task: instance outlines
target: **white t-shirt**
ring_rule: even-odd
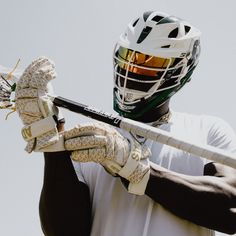
[[[92,227],[91,236],[186,236],[211,236],[215,233],[208,229],[204,228],[182,219],[174,215],[152,200],[147,195],[139,196],[129,194],[122,184],[119,178],[115,178],[109,175],[100,165],[93,163],[73,163],[79,180],[84,182],[89,186],[92,205],[93,222]],[[236,153],[236,138],[234,132],[225,122],[218,118],[207,116],[201,116],[172,112],[172,116],[169,123],[161,126],[161,129],[168,131],[172,134],[195,143],[212,145]],[[207,161],[206,159],[200,158],[180,150],[148,140],[146,143],[151,149],[152,153],[151,161],[176,172],[191,175],[203,175],[203,168]]]

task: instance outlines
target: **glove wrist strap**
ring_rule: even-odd
[[[135,150],[131,150],[131,152],[126,163],[118,173],[118,175],[127,179],[135,170],[139,164],[139,163],[141,159],[141,150],[136,148],[133,149]]]
[[[56,128],[56,124],[54,119],[52,115],[41,120],[35,122],[29,125],[23,127],[21,133],[25,141],[29,141],[35,138],[52,130]]]
[[[128,190],[128,192],[133,194],[140,195],[144,195],[145,193],[146,188],[148,181],[150,177],[150,169],[144,176],[141,180],[140,182],[136,183],[129,183]]]

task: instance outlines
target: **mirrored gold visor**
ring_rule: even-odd
[[[162,72],[169,68],[173,65],[175,59],[169,58],[164,58],[147,55],[136,51],[119,46],[116,51],[115,54],[115,63],[121,68],[137,74],[149,76],[157,76],[158,72],[162,71]]]

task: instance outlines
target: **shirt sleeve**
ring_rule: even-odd
[[[76,162],[72,160],[72,163],[74,167],[78,180],[84,183],[86,183],[85,179],[82,173],[82,169],[81,164],[80,162]]]
[[[208,145],[209,145],[222,149],[231,153],[236,153],[236,135],[234,131],[230,125],[225,121],[223,119],[214,117],[210,117],[209,119],[211,120],[211,124],[209,127],[208,135],[207,139]]]

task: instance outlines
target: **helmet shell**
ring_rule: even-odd
[[[151,95],[145,96],[141,99],[137,100],[137,102],[130,104],[123,101],[123,104],[121,101],[122,92],[117,93],[117,88],[119,91],[119,86],[114,85],[114,109],[122,116],[135,119],[139,118],[147,112],[159,106],[166,101],[180,89],[182,88],[187,81],[189,81],[192,74],[198,63],[200,52],[200,31],[182,19],[169,15],[165,13],[149,11],[150,12],[144,12],[142,16],[129,23],[124,33],[120,35],[120,37],[117,43],[118,47],[122,47],[128,49],[147,55],[174,60],[177,59],[181,62],[181,70],[178,75],[173,76],[173,80],[176,83],[170,83],[171,79],[169,75],[168,82],[164,76],[160,87],[157,88]],[[116,78],[116,72],[114,69],[114,82]],[[116,51],[115,49],[114,58],[115,58]]]

